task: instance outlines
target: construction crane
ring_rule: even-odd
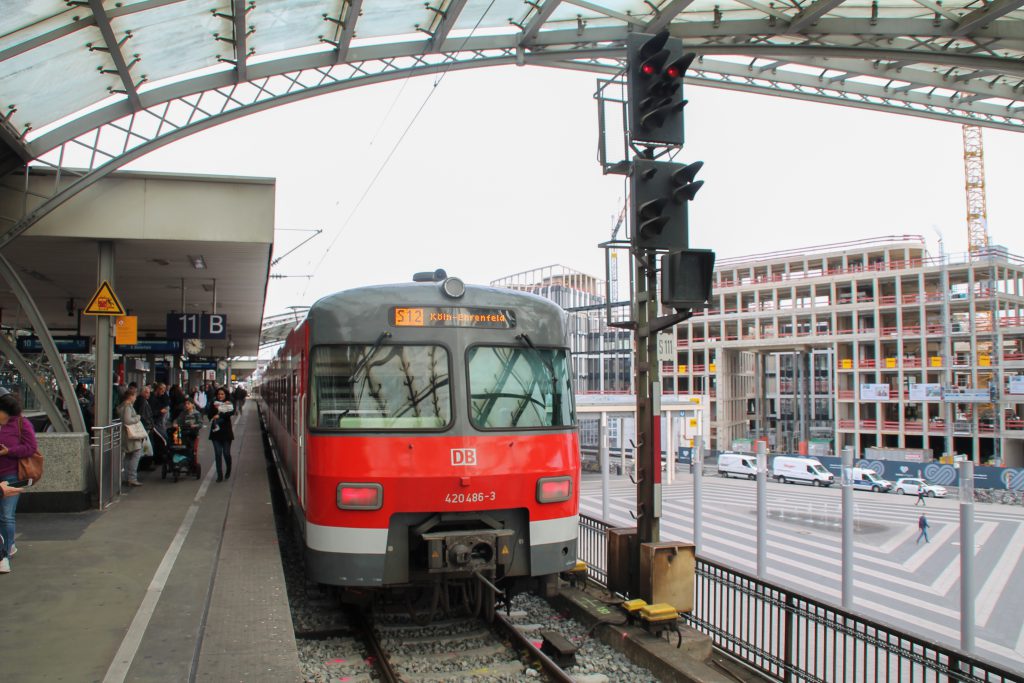
[[[962,125],[965,181],[969,256],[974,259],[989,246],[984,168],[984,159],[982,127],[974,125]]]

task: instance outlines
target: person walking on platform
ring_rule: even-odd
[[[38,449],[35,431],[32,425],[22,414],[22,408],[17,398],[8,392],[0,396],[0,480],[9,484],[18,481],[18,460],[31,457]],[[11,572],[10,559],[16,552],[15,543],[15,514],[19,498],[15,495],[9,495],[5,486],[3,496],[0,500],[0,536],[4,537],[3,547],[0,551],[0,573],[7,573]]]
[[[241,383],[236,385],[231,397],[234,404],[236,414],[240,414],[243,408],[247,394]]]
[[[134,388],[129,387],[122,396],[116,412],[122,424],[122,449],[124,460],[123,466],[129,487],[137,487],[143,485],[138,481],[137,470],[142,453],[144,438],[140,436],[134,437],[129,433],[129,425],[145,423],[136,411],[135,406],[138,394]]]
[[[218,388],[215,395],[215,399],[210,408],[210,439],[214,445],[215,464],[217,475],[216,481],[220,482],[231,477],[232,462],[230,450],[233,439],[233,432],[231,418],[233,411],[233,406],[228,397],[228,391],[224,388]],[[223,466],[227,468],[222,470],[222,460]]]
[[[928,530],[931,527],[924,513],[919,517],[918,524],[920,532],[915,543],[919,543],[922,537],[923,537],[926,543],[929,543]]]

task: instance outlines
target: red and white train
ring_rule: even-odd
[[[556,574],[576,565],[578,524],[579,456],[565,313],[552,302],[528,293],[466,285],[439,272],[418,275],[413,283],[359,288],[327,296],[311,306],[307,318],[294,329],[259,381],[258,393],[280,472],[305,541],[307,573],[317,582],[344,587],[390,587],[423,584],[479,574],[501,584]]]

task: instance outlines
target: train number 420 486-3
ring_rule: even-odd
[[[496,500],[496,491],[489,491],[485,492],[452,492],[445,495],[445,503],[453,504],[491,502]]]

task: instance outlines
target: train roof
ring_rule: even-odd
[[[508,340],[510,332],[529,335],[532,342],[537,345],[562,346],[566,344],[567,330],[567,314],[554,302],[531,293],[477,285],[465,285],[464,295],[455,299],[442,292],[442,282],[414,282],[368,286],[343,291],[323,297],[312,305],[307,315],[311,344],[339,343],[345,340],[374,342],[384,330],[390,332],[395,342],[424,340],[426,328],[438,335],[472,332],[483,340],[494,339]],[[472,309],[480,311],[511,311],[512,324],[491,326],[486,322],[481,325],[449,325],[443,324],[406,327],[394,325],[395,308],[421,308],[428,312],[449,309]]]

